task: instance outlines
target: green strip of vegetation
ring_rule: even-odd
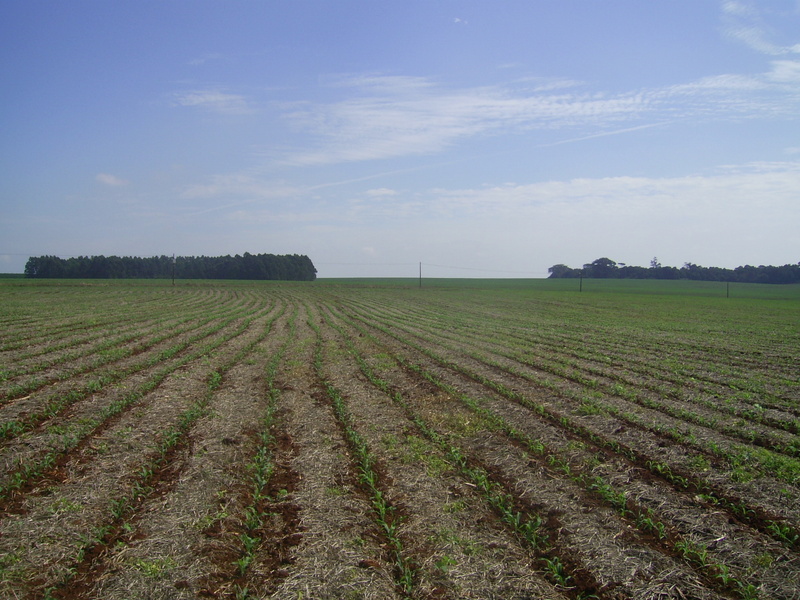
[[[110,519],[103,525],[97,526],[92,535],[77,552],[75,565],[81,564],[87,552],[95,547],[107,545],[108,539],[114,536],[115,529],[126,531],[124,520],[130,517],[139,505],[154,492],[153,483],[159,472],[170,465],[172,453],[181,445],[197,421],[206,414],[206,409],[214,394],[222,384],[224,374],[249,354],[268,334],[272,325],[279,315],[274,315],[257,337],[216,368],[211,369],[206,376],[206,392],[178,417],[177,422],[160,436],[160,441],[151,454],[140,467],[127,495],[112,500],[109,507]],[[239,327],[231,338],[236,337],[246,331],[258,315],[252,315]],[[68,586],[76,569],[70,569],[57,587],[63,589]],[[55,588],[51,588],[48,593],[52,594]]]
[[[712,487],[702,479],[685,474],[680,475],[670,468],[656,469],[654,461],[620,442],[598,435],[587,428],[577,424],[566,415],[561,414],[518,393],[461,365],[448,360],[424,346],[401,336],[397,332],[382,325],[371,323],[361,314],[355,313],[360,320],[420,352],[447,368],[459,373],[532,410],[537,414],[577,435],[584,437],[601,447],[606,447],[638,464],[646,464],[654,474],[664,478],[678,488],[698,493],[718,506],[723,507],[768,535],[785,544],[790,540],[791,547],[798,547],[800,536],[795,528],[787,522],[773,519],[756,518],[757,512],[740,499],[730,497],[727,493]],[[688,443],[683,433],[666,430],[658,425],[640,423],[641,419],[635,415],[613,413],[632,424],[668,436],[682,443]],[[561,394],[572,394],[553,384],[536,380],[535,384]],[[742,459],[717,447],[719,451],[733,465],[742,464]],[[531,377],[501,365],[492,366],[532,381]],[[794,479],[794,472],[791,465],[787,475],[784,469],[778,474]],[[747,453],[743,459],[749,461],[755,456],[750,449],[744,448]],[[775,531],[787,531],[786,535],[776,535]],[[765,457],[760,457],[764,464],[768,464]],[[784,467],[784,462],[778,462],[778,467]],[[765,468],[764,473],[771,472]]]
[[[590,474],[590,469],[577,471],[557,454],[549,451],[541,441],[532,439],[508,424],[496,414],[429,371],[418,365],[393,354],[394,359],[400,364],[423,377],[453,397],[457,398],[474,412],[534,454],[544,459],[548,465],[582,486],[588,491],[596,494],[622,517],[629,521],[646,534],[654,535],[670,549],[698,568],[702,574],[709,577],[723,589],[734,592],[744,600],[757,599],[757,588],[747,581],[744,574],[723,563],[713,562],[707,552],[685,552],[686,547],[700,549],[700,545],[687,541],[674,530],[658,519],[652,510],[640,507],[623,492],[616,491],[613,485],[599,476]],[[448,453],[451,460],[486,494],[490,504],[501,514],[501,518],[535,548],[539,547],[529,536],[535,539],[542,522],[541,517],[536,517],[531,531],[526,531],[531,525],[523,525],[525,521],[521,513],[510,513],[501,495],[489,494],[484,474],[468,469],[463,455],[417,416],[397,391],[392,390],[388,383],[377,376],[356,349],[349,337],[339,330],[364,374],[375,385],[400,405],[423,433]],[[563,564],[552,562],[559,557],[543,558],[547,567],[546,572],[552,577],[557,570],[563,572]],[[482,378],[480,382],[508,396],[516,394]],[[365,329],[359,328],[360,333],[377,342]],[[514,501],[510,494],[506,500]]]
[[[399,531],[402,519],[383,491],[379,476],[375,469],[375,459],[366,442],[356,429],[354,422],[340,391],[325,377],[323,359],[323,342],[320,328],[309,316],[308,325],[316,332],[317,340],[314,356],[314,364],[317,375],[331,401],[336,418],[343,430],[353,460],[357,467],[359,482],[366,487],[370,497],[374,518],[382,534],[386,539],[393,558],[395,570],[395,581],[401,592],[407,596],[412,594],[417,576],[411,561],[404,554],[402,541]]]

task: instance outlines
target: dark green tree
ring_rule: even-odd
[[[618,269],[616,262],[606,257],[602,257],[597,259],[591,263],[585,264],[583,267],[585,276],[593,278],[610,278],[614,277]]]

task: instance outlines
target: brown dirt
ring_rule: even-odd
[[[784,546],[743,525],[723,511],[713,511],[710,516],[715,527],[708,526],[709,508],[695,498],[650,477],[643,477],[634,464],[614,458],[619,470],[609,469],[605,463],[604,475],[628,493],[630,498],[649,508],[684,535],[686,539],[709,548],[711,555],[744,572],[755,575],[756,565],[769,561],[772,569],[752,578],[781,597],[792,597],[798,577],[797,562]],[[638,597],[657,597],[670,589],[679,597],[689,589],[696,598],[712,592],[707,590],[709,579],[707,572],[694,573],[692,566],[673,559],[674,550],[668,547],[655,548],[648,557],[639,540],[624,544],[637,560],[619,554],[620,548],[613,550],[618,541],[603,544],[601,532],[606,529],[615,541],[620,531],[629,531],[633,528],[605,509],[607,523],[599,525],[564,520],[564,544],[573,538],[572,549],[576,556],[587,552],[590,559],[600,561],[585,567],[600,577],[600,581]],[[486,405],[532,437],[543,441],[563,456],[575,455],[578,447],[592,444],[587,440],[582,440],[547,422],[459,374],[448,371],[418,352],[411,351],[390,337],[379,333],[379,337],[389,350],[410,357],[474,398],[482,398]],[[523,484],[532,475],[525,455],[519,457],[519,467],[508,466],[509,478],[517,482],[522,494],[528,494],[553,507],[581,505],[596,518],[604,511],[582,491],[565,489],[566,482],[556,474],[545,472],[545,480]],[[475,453],[485,452],[487,445],[494,444],[495,450],[486,461],[498,465],[510,461],[508,440],[478,440],[474,442]],[[510,389],[519,390],[524,382],[510,378],[498,378],[497,373],[466,357],[449,352],[448,359],[482,371]],[[686,449],[652,445],[652,438],[642,437],[637,447],[661,460],[675,461],[675,452]],[[438,403],[429,413],[431,420],[442,414],[449,415],[450,420],[468,422],[471,416],[460,405]],[[624,424],[611,420],[613,425],[605,430],[613,439],[626,441]],[[563,400],[551,392],[535,399],[552,407],[559,407]],[[602,433],[597,417],[583,419],[588,428]],[[645,495],[640,487],[647,482],[655,487]],[[645,589],[634,579],[642,577],[649,580]],[[408,389],[412,384],[399,382],[398,389]],[[547,492],[552,485],[547,479],[557,482],[558,488]],[[642,561],[648,568],[636,567],[637,561]],[[627,575],[621,572],[622,567],[631,569]],[[680,511],[683,521],[675,520]],[[602,576],[604,565],[609,575]],[[633,480],[639,487],[628,486]]]
[[[197,361],[176,373],[143,399],[65,457],[57,469],[34,481],[30,489],[9,499],[4,508],[7,517],[0,522],[0,554],[12,554],[15,558],[15,576],[11,584],[16,593],[21,575],[26,574],[27,580],[38,588],[48,587],[70,579],[70,569],[81,563],[82,549],[92,545],[88,533],[101,526],[114,525],[108,510],[112,500],[131,496],[131,484],[138,479],[137,473],[145,457],[152,454],[161,434],[177,422],[179,415],[204,394],[206,375],[214,366]],[[244,344],[247,336],[240,336],[216,355],[216,360],[224,360],[225,352],[231,353],[237,344]],[[23,539],[36,540],[35,544],[19,544]],[[48,448],[45,440],[40,447]]]
[[[513,360],[481,330],[437,324],[428,310],[381,295],[342,301],[333,294],[278,287],[232,287],[194,297],[197,312],[226,302],[260,316],[243,332],[171,373],[158,387],[72,445],[51,468],[0,502],[0,597],[42,600],[48,587],[59,600],[238,598],[350,598],[478,599],[573,598],[591,594],[601,599],[737,598],[736,588],[722,583],[718,567],[705,567],[683,557],[676,542],[688,542],[757,587],[759,599],[797,599],[800,563],[797,550],[771,538],[762,517],[779,518],[800,526],[800,489],[765,475],[750,481],[735,481],[723,465],[712,462],[698,445],[679,443],[645,424],[673,425],[702,442],[732,443],[724,432],[687,423],[608,393],[602,400],[639,421],[607,413],[585,414],[577,397],[586,391],[575,378],[557,375]],[[0,447],[0,482],[9,480],[14,470],[63,443],[72,429],[179,357],[104,388]],[[368,446],[381,490],[393,508],[404,558],[413,570],[412,592],[404,594],[387,536],[383,534],[344,430],[322,380],[337,388],[355,430]],[[520,515],[540,515],[548,544],[533,548],[494,510],[473,480],[414,422],[419,419],[465,456],[471,469],[481,469]],[[648,470],[647,460],[670,464],[674,471],[753,508],[753,516],[739,518],[727,504],[714,505],[693,486],[682,487]],[[44,399],[98,375],[96,371],[48,385],[0,408],[0,423],[33,411]],[[205,410],[148,479],[142,472],[170,428],[199,400]],[[265,431],[270,434],[266,449],[273,468],[262,499],[253,498],[253,462]],[[626,495],[628,513],[622,514],[584,481],[597,475]],[[654,394],[648,376],[637,379],[618,361],[602,385],[623,377],[644,394]],[[646,510],[668,528],[664,540],[637,527],[632,511]],[[483,306],[477,301],[468,309],[504,323],[520,318],[502,306]],[[275,412],[271,414],[267,364],[283,350],[275,379]],[[404,403],[384,392],[362,373],[357,355]],[[526,402],[539,404],[577,425],[571,428],[532,409]],[[584,374],[602,363],[574,356],[573,367]],[[54,369],[68,372],[93,358],[83,354]],[[217,389],[209,393],[209,373],[227,368]],[[684,397],[672,396],[664,403],[672,409],[693,407]],[[111,508],[120,498],[133,498],[126,513],[117,516]],[[561,562],[569,579],[559,581],[547,563]],[[255,540],[246,568],[238,568],[248,539]],[[66,349],[49,353],[43,340],[41,359],[56,361]],[[523,440],[537,440],[547,449],[543,455],[527,447]],[[229,361],[256,340],[261,341],[232,365]],[[321,345],[321,373],[314,367],[318,338]],[[439,353],[443,361],[432,358],[408,342]],[[137,344],[145,344],[150,330],[143,326]],[[707,407],[696,412],[709,418],[717,413]],[[400,326],[384,315],[412,320]],[[66,330],[60,340],[82,339]],[[269,319],[281,313],[262,340]],[[442,384],[438,387],[424,376],[425,370]],[[513,398],[498,391],[498,385],[517,394]],[[48,332],[46,318],[37,326]]]

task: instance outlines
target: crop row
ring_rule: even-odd
[[[5,399],[0,404],[0,595],[37,600],[218,597],[228,599],[338,597],[425,599],[540,597],[559,599],[680,598],[771,600],[795,598],[800,552],[800,492],[796,453],[797,379],[788,367],[794,333],[780,306],[738,331],[730,325],[744,307],[705,299],[680,317],[673,299],[581,297],[572,305],[567,295],[309,285],[216,284],[172,287],[111,284],[95,286],[41,286],[26,307],[21,291],[0,317]],[[774,357],[774,373],[763,361]]]
[[[783,519],[772,520],[755,517],[757,511],[737,499],[731,499],[723,493],[721,498],[714,495],[715,491],[696,479],[680,476],[661,461],[650,459],[638,452],[634,452],[615,441],[607,439],[571,422],[565,414],[555,413],[541,405],[527,403],[529,407],[546,417],[554,424],[564,428],[600,447],[609,449],[631,459],[637,464],[648,467],[653,474],[660,476],[680,489],[699,495],[717,506],[728,507],[737,518],[746,518],[765,532],[794,548],[798,540],[797,531]],[[447,336],[447,332],[439,332],[435,342],[431,337],[415,342],[394,325],[388,326],[380,324],[380,319],[373,314],[368,318],[356,311],[352,313],[354,317],[401,342],[404,348],[412,347],[437,362],[440,367],[444,367],[479,382],[513,401],[525,402],[521,395],[486,377],[470,371],[456,361],[436,355],[430,348],[441,345],[441,338]],[[648,532],[654,532],[661,538],[665,529],[664,521],[653,520],[651,509],[636,509],[622,492],[612,492],[607,483],[584,474],[575,476],[600,493],[624,515],[629,512],[634,521]],[[751,597],[754,587],[739,576],[734,575],[736,569],[723,563],[711,564],[708,554],[686,550],[688,542],[677,537],[671,542],[673,550],[700,564],[703,570],[719,578],[727,586],[732,586],[740,592],[743,597]],[[540,454],[542,450],[539,444],[527,440],[526,444]],[[561,461],[552,453],[547,459],[556,465]],[[566,475],[571,470],[562,464]],[[432,381],[437,377],[427,372]],[[514,431],[510,431],[511,436],[515,437]]]
[[[212,329],[198,334],[196,339],[191,338],[166,350],[142,364],[137,366],[137,370],[163,363],[166,359],[177,357],[172,362],[153,373],[143,382],[117,400],[109,404],[92,416],[70,424],[63,428],[54,447],[39,458],[33,461],[21,461],[0,487],[0,499],[4,499],[12,492],[20,489],[33,478],[39,476],[56,464],[58,458],[77,446],[88,436],[94,433],[111,419],[128,409],[153,390],[172,373],[181,367],[207,354],[232,339],[242,334],[256,315],[252,315],[240,322],[235,329],[230,330],[202,345],[198,343],[203,339],[222,331],[236,319],[229,317],[214,325]],[[46,412],[34,415],[32,424],[22,424],[17,427],[22,430],[28,429],[39,422],[61,411],[66,406],[98,391],[104,385],[131,373],[123,373],[119,377],[109,380],[99,380],[96,384],[77,391],[48,405]],[[176,357],[180,352],[188,349],[183,355]]]
[[[752,347],[753,337],[748,338],[748,347],[738,347],[728,339],[710,346],[703,331],[704,342],[698,347],[688,344],[685,336],[667,336],[664,331],[628,327],[598,327],[596,323],[574,323],[559,310],[556,323],[548,319],[546,305],[542,316],[537,308],[517,315],[510,311],[499,316],[491,315],[491,335],[484,340],[523,346],[528,352],[565,365],[573,364],[575,359],[592,364],[607,376],[618,373],[638,379],[650,375],[657,392],[668,391],[680,398],[694,399],[702,394],[725,401],[717,403],[720,410],[727,410],[727,404],[751,400],[754,393],[763,407],[768,408],[773,403],[780,408],[798,414],[796,405],[784,401],[769,390],[798,385],[798,378],[792,355],[784,350],[760,352]],[[403,318],[435,323],[440,327],[447,324],[467,334],[476,329],[487,334],[486,328],[480,325],[488,320],[485,312],[454,313],[434,304],[402,311]],[[784,348],[791,346],[791,340],[782,340]],[[391,309],[384,304],[380,310]]]
[[[226,372],[246,357],[268,334],[272,325],[282,313],[278,312],[270,317],[259,333],[233,354],[207,373],[204,393],[179,415],[175,424],[161,433],[154,449],[142,463],[134,479],[129,482],[130,492],[126,495],[111,500],[108,517],[101,520],[102,525],[97,526],[84,547],[78,549],[75,566],[68,571],[69,576],[80,571],[85,579],[91,582],[92,578],[88,572],[93,566],[85,562],[88,555],[96,555],[119,541],[126,531],[125,520],[156,491],[153,483],[164,477],[164,472],[171,468],[174,457],[179,448],[186,443],[187,437],[198,420],[205,414],[214,394],[221,384]],[[70,598],[74,597],[77,587],[71,578],[62,581],[47,592],[54,598],[60,597],[58,592],[65,593]],[[231,339],[240,335],[249,327],[253,320],[259,318],[259,313],[253,313],[236,332]]]
[[[754,439],[752,432],[733,427],[720,427],[715,420],[702,418],[689,410],[665,407],[663,402],[651,398],[617,382],[612,385],[604,385],[594,376],[586,376],[545,359],[520,355],[503,349],[484,339],[475,339],[468,330],[463,334],[454,335],[447,330],[396,319],[388,321],[412,335],[436,336],[436,343],[452,351],[457,337],[459,344],[469,346],[463,353],[483,363],[537,383],[546,378],[546,384],[559,391],[566,391],[582,402],[585,411],[607,411],[634,424],[646,427],[637,411],[619,407],[607,399],[618,398],[629,404],[639,405],[665,415],[657,424],[649,427],[664,436],[698,448],[705,453],[728,460],[734,467],[734,477],[747,477],[747,470],[759,469],[789,483],[795,483],[800,476],[800,462],[794,458],[798,448],[796,438],[792,436],[776,444],[761,438]],[[688,426],[693,424],[712,429],[722,429],[724,433],[733,435],[741,440],[769,447],[760,449],[727,443],[723,438],[715,440],[694,434]],[[512,361],[511,366],[505,366],[498,361],[503,359]],[[670,427],[668,418],[676,418],[676,424]],[[489,349],[497,358],[487,357]]]
[[[587,493],[595,494],[648,537],[655,537],[670,554],[679,554],[698,567],[702,574],[713,580],[717,579],[721,588],[736,592],[741,598],[755,598],[756,587],[746,581],[744,574],[726,564],[716,562],[706,553],[700,552],[701,546],[685,538],[656,516],[652,509],[640,506],[624,492],[616,489],[612,482],[592,473],[592,464],[578,464],[564,460],[557,451],[550,450],[540,440],[532,439],[481,404],[428,370],[401,357],[396,357],[398,362],[458,399],[484,420],[490,428],[503,431],[508,439],[518,444],[557,476],[569,478],[581,485]],[[461,450],[453,446],[416,415],[410,416],[425,435],[444,448],[452,462],[473,478],[477,486],[486,492],[487,496],[504,521],[515,526],[521,536],[534,546],[546,550],[546,539],[539,531],[543,521],[541,517],[512,511],[512,496],[504,492],[491,491],[485,471],[470,468]],[[556,578],[561,585],[570,579],[564,558],[550,552],[541,556],[545,572],[554,577],[556,572],[562,574]],[[389,394],[408,411],[411,411],[399,392],[391,390],[386,382],[375,376],[362,357],[359,361],[365,374],[379,387]],[[556,530],[549,533],[551,538],[557,537]],[[698,553],[688,552],[686,548],[696,549]]]
[[[570,327],[567,333],[563,324],[531,327],[524,321],[492,320],[490,329],[482,326],[478,315],[471,318],[417,307],[412,311],[406,311],[395,317],[436,331],[437,335],[447,335],[448,330],[457,330],[461,336],[475,339],[479,347],[492,346],[514,349],[514,359],[521,357],[541,364],[543,370],[557,370],[568,378],[572,373],[583,386],[597,387],[599,377],[611,383],[640,387],[658,394],[661,398],[668,397],[689,403],[700,402],[707,408],[744,418],[755,418],[761,422],[795,433],[800,425],[800,420],[771,418],[768,409],[773,408],[786,409],[786,402],[769,393],[762,384],[757,386],[753,365],[749,365],[744,381],[737,385],[729,372],[723,381],[704,379],[702,370],[714,365],[730,371],[731,365],[725,357],[715,360],[707,354],[701,357],[701,365],[694,364],[683,348],[661,342],[649,349],[641,343],[646,338],[640,333],[624,330],[624,339],[616,332],[575,331]],[[776,374],[776,364],[772,356],[770,361],[761,363],[760,367],[774,379],[781,380]],[[753,408],[752,396],[758,394],[758,405]],[[798,382],[795,371],[790,368],[795,386]],[[798,414],[795,407],[789,409],[789,414]]]
[[[172,424],[154,435],[155,443],[135,469],[135,473],[126,483],[127,492],[111,498],[105,516],[94,516],[95,525],[82,536],[78,544],[71,549],[73,566],[59,565],[60,576],[55,579],[59,595],[68,590],[71,595],[90,574],[100,552],[129,533],[129,518],[134,510],[154,493],[156,483],[174,468],[174,458],[199,418],[206,414],[206,405],[222,382],[225,372],[243,360],[268,335],[270,325],[282,314],[273,305],[262,303],[261,307],[249,306],[243,315],[228,316],[215,326],[216,334],[206,341],[196,340],[183,346],[171,360],[161,363],[161,368],[152,369],[143,381],[91,419],[83,419],[69,426],[70,436],[62,435],[61,444],[37,460],[21,463],[4,489],[4,508],[14,513],[23,502],[28,503],[32,492],[36,493],[36,478],[46,475],[52,478],[53,469],[73,468],[68,464],[78,465],[91,456],[80,449],[94,447],[102,431],[108,430],[112,423],[153,394],[166,380],[191,364],[208,363],[205,379],[205,392],[187,405],[183,412],[171,418]],[[214,365],[208,359],[218,354],[221,359],[213,359]],[[23,494],[16,490],[29,490]]]
[[[86,436],[112,417],[119,414],[157,386],[172,372],[224,343],[244,330],[253,317],[246,308],[240,308],[215,314],[178,338],[177,342],[167,346],[152,345],[154,351],[140,355],[123,367],[113,365],[105,371],[92,374],[82,385],[75,385],[75,380],[67,391],[57,390],[52,395],[42,394],[39,403],[28,407],[19,417],[7,417],[3,425],[4,438],[9,440],[46,423],[69,408],[135,375],[144,379],[137,386],[105,404],[95,407],[84,416],[77,415],[65,423],[48,427],[53,440],[39,461],[28,460],[25,453],[17,453],[19,466],[12,469],[10,480],[0,486],[0,496],[6,496],[9,491],[21,487],[26,480],[54,465],[57,457],[76,445]],[[168,334],[159,339],[168,340],[172,337]]]
[[[636,426],[689,446],[700,446],[700,450],[724,459],[734,466],[733,477],[743,461],[740,455],[743,451],[749,469],[761,466],[761,471],[789,483],[797,482],[798,475],[797,461],[761,450],[734,446],[732,449],[714,441],[696,440],[685,433],[685,426],[669,428],[664,426],[661,421],[647,422],[635,411],[629,410],[623,411],[603,400],[609,397],[597,393],[594,381],[577,379],[571,374],[555,369],[549,369],[534,365],[537,369],[531,373],[521,367],[530,366],[529,361],[519,360],[514,367],[501,364],[495,359],[489,358],[485,352],[489,345],[473,343],[463,354],[494,370],[503,372],[530,385],[540,386],[579,403],[578,413],[591,415],[603,412],[618,418],[627,424]],[[465,367],[465,363],[451,360],[433,354],[431,348],[438,346],[447,351],[453,351],[453,345],[442,341],[456,337],[445,331],[427,331],[427,336],[423,335],[418,327],[411,328],[395,323],[394,336],[399,332],[419,336],[425,344],[425,352],[451,367],[484,382],[518,401],[520,395],[506,389]],[[551,415],[552,421],[561,421],[566,418],[561,412]],[[638,461],[644,464],[659,464],[652,457]],[[406,336],[401,340],[408,345],[420,345]],[[673,466],[667,469],[670,473],[684,470]],[[694,487],[701,492],[710,486],[700,485]],[[741,509],[740,513],[748,514],[750,509]],[[544,380],[542,374],[554,376]],[[504,356],[503,351],[494,351],[498,355]],[[564,385],[565,380],[567,384],[576,383],[580,386]],[[469,348],[480,348],[482,352]],[[617,389],[617,394],[610,395],[622,396]],[[504,358],[513,358],[505,354]],[[737,502],[729,502],[735,506]],[[586,390],[592,395],[586,395]]]
[[[99,364],[110,362],[116,353],[124,353],[128,350],[125,346],[156,331],[180,333],[180,329],[206,315],[212,318],[208,313],[218,313],[229,306],[217,306],[215,310],[209,311],[209,306],[201,305],[195,309],[181,304],[179,315],[171,313],[146,317],[145,316],[127,315],[124,319],[100,324],[80,330],[80,335],[56,339],[51,332],[42,333],[50,342],[46,345],[40,345],[15,354],[16,368],[10,361],[6,368],[6,380],[12,380],[19,377],[52,369],[56,366],[78,362],[87,357],[91,357]],[[28,393],[45,382],[35,380],[31,382],[15,385],[4,395],[9,398]],[[81,371],[72,371],[58,374],[58,378],[66,378]],[[111,330],[114,334],[108,335]]]

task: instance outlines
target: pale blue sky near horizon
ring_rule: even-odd
[[[429,276],[542,277],[557,262],[576,267],[600,257],[646,267],[654,256],[664,265],[735,266],[798,263],[800,248],[800,0],[606,0],[338,0],[238,0],[88,1],[4,0],[0,12],[0,272],[21,272],[29,255],[136,255],[308,254],[322,277],[415,276],[421,260]]]

